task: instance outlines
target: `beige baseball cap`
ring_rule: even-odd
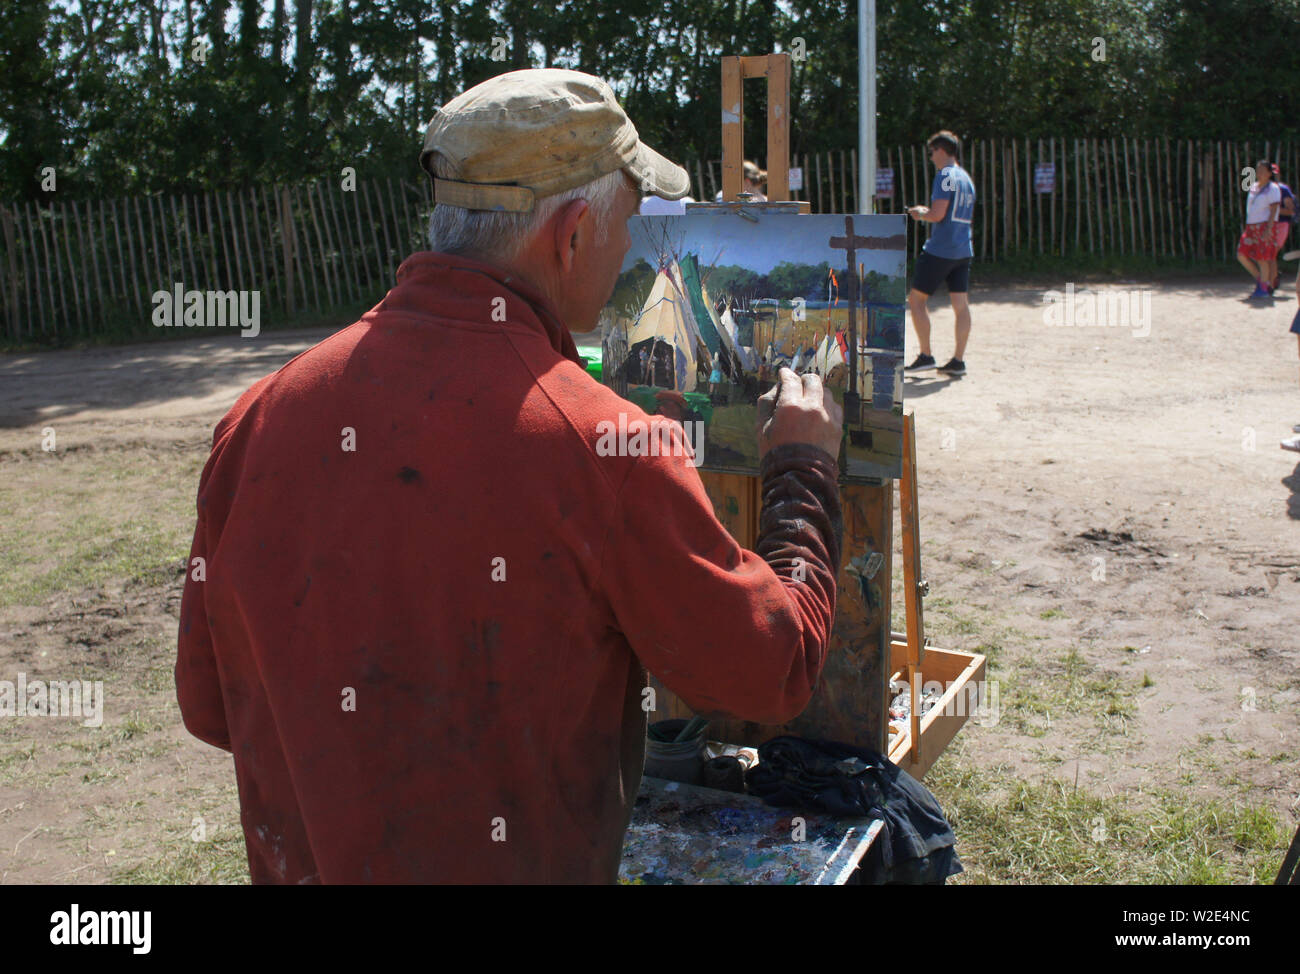
[[[670,200],[682,199],[690,190],[688,173],[640,141],[636,130],[608,84],[593,75],[566,69],[525,69],[502,74],[473,87],[437,110],[427,129],[419,164],[433,179],[435,202],[476,210],[531,211],[538,200],[585,184],[621,168],[636,181],[641,192]],[[436,151],[454,166],[457,179],[434,178],[431,157]]]

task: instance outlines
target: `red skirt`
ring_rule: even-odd
[[[1273,233],[1269,231],[1269,226],[1267,222],[1246,225],[1238,244],[1237,253],[1252,260],[1261,261],[1273,260],[1277,252],[1277,246]]]

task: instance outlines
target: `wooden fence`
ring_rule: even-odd
[[[1294,187],[1300,178],[1300,148],[1297,144],[1116,138],[1108,139],[972,139],[963,148],[961,164],[970,172],[977,191],[972,237],[977,261],[1015,254],[1064,256],[1075,253],[1232,260],[1244,219],[1246,198],[1241,171],[1263,157],[1280,165],[1283,181]],[[793,156],[790,164],[802,169],[803,189],[792,191],[793,198],[810,201],[812,212],[859,212],[857,151],[845,150]],[[923,143],[880,150],[877,170],[893,170],[893,195],[876,199],[876,212],[901,213],[910,204],[928,204],[934,173]],[[694,198],[712,200],[720,186],[720,162],[690,163]],[[1054,186],[1052,192],[1035,192],[1035,169],[1040,163],[1053,166]],[[918,254],[927,237],[922,231],[909,233],[910,254]]]
[[[141,328],[151,320],[154,294],[182,284],[186,290],[260,291],[260,307],[279,316],[374,304],[392,284],[394,270],[407,254],[423,248],[431,195],[427,181],[359,180],[346,190],[339,180],[203,194],[0,205],[0,336],[17,341],[42,341],[91,335],[111,327]],[[977,185],[973,230],[977,260],[996,260],[1005,255],[1142,255],[1231,261],[1244,214],[1243,170],[1262,156],[1279,161],[1284,180],[1300,172],[1297,145],[1117,138],[1113,139],[973,140],[964,148],[963,162]],[[840,151],[795,156],[791,163],[803,170],[803,188],[791,194],[810,201],[812,212],[858,212],[856,152]],[[893,196],[877,199],[877,212],[901,212],[906,205],[927,202],[933,174],[922,144],[882,150],[877,170],[893,170]],[[695,199],[712,199],[720,185],[719,162],[688,161]],[[1043,163],[1053,167],[1053,191],[1036,193],[1035,168]],[[926,235],[910,232],[909,251],[918,253]]]
[[[113,323],[138,326],[149,321],[154,308],[153,295],[182,283],[185,290],[260,291],[260,308],[284,315],[377,303],[392,283],[395,269],[410,252],[428,247],[422,241],[432,200],[428,182],[356,180],[354,188],[344,191],[338,181],[191,195],[58,203],[51,206],[0,204],[1,335],[18,341],[87,336]]]

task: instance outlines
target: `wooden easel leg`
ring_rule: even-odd
[[[922,580],[920,576],[920,548],[915,443],[915,412],[904,417],[900,490],[900,517],[902,529],[903,580],[906,623],[908,677],[911,701],[910,728],[912,756],[918,765],[922,763],[920,726],[921,666],[924,656],[924,633],[922,599]]]

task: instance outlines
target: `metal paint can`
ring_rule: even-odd
[[[644,773],[648,776],[695,785],[701,784],[706,727],[696,738],[681,742],[656,740],[654,736],[647,735]],[[661,737],[674,738],[689,722],[684,719],[669,719],[656,722],[652,725]]]

